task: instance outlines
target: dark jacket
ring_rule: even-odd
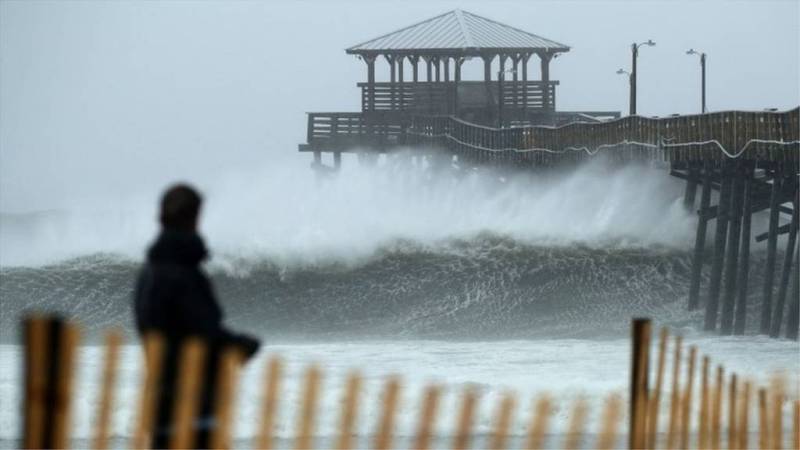
[[[178,370],[178,350],[183,339],[188,336],[199,336],[209,344],[204,375],[204,389],[200,409],[200,418],[208,418],[213,410],[213,397],[219,351],[222,346],[234,345],[240,348],[247,357],[253,356],[259,346],[258,341],[248,336],[231,332],[222,326],[223,314],[217,302],[210,281],[198,265],[207,257],[207,251],[202,240],[196,233],[168,230],[162,232],[148,251],[147,260],[140,273],[135,292],[135,314],[137,328],[140,334],[153,330],[160,332],[166,337],[167,347],[163,364],[158,405],[155,446],[163,446],[170,421],[175,381]]]

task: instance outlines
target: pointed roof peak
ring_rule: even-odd
[[[348,48],[347,53],[415,52],[420,53],[439,53],[449,51],[474,54],[484,50],[501,50],[530,51],[543,50],[557,52],[564,52],[569,50],[568,46],[493,20],[459,9],[455,9]]]

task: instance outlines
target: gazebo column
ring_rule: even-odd
[[[403,87],[404,79],[404,65],[405,57],[401,56],[396,58],[396,62],[398,70],[398,84],[399,98],[398,105],[400,110],[404,110],[404,85]]]
[[[434,80],[433,79],[432,58],[425,56],[424,59],[426,63],[426,81],[430,83]]]
[[[516,54],[511,57],[513,65],[513,101],[512,103],[514,107],[514,117],[516,118],[518,114],[517,113],[519,106],[519,87],[518,80],[519,82],[518,70],[520,58],[520,54]]]
[[[438,57],[434,57],[431,59],[433,59],[435,66],[435,81],[440,83],[441,79],[441,75],[440,58]]]
[[[500,54],[499,57],[498,82],[498,92],[497,96],[498,102],[497,108],[498,106],[498,128],[502,128],[505,121],[504,112],[505,103],[504,101],[505,93],[504,95],[505,83],[505,62],[508,56],[504,54]]]
[[[487,103],[487,109],[489,112],[486,118],[486,122],[490,122],[494,113],[493,113],[492,109],[494,105],[493,96],[491,86],[491,63],[495,56],[486,54],[481,56],[484,62],[484,80],[486,93]]]
[[[527,72],[528,64],[531,54],[526,54],[522,56],[522,79],[523,83],[522,88],[522,105],[523,117],[527,118],[528,91],[528,74]]]
[[[551,106],[550,89],[550,82],[549,65],[554,53],[550,52],[541,52],[539,54],[541,65],[541,73],[543,110],[546,112],[551,112],[555,109],[553,104]]]
[[[458,102],[458,90],[459,84],[461,80],[461,67],[464,61],[463,56],[458,58],[454,59],[454,66],[455,64],[454,73],[453,98],[453,114],[457,116],[459,111]]]
[[[418,82],[418,68],[419,56],[415,55],[411,56],[408,56],[408,58],[412,68],[412,79],[414,83]]]
[[[443,64],[444,68],[444,79],[445,83],[450,81],[450,57],[445,57],[444,60]]]
[[[368,136],[368,141],[372,144],[374,137],[374,126],[371,112],[375,111],[375,65],[376,55],[363,55],[363,58],[367,65],[367,103],[361,107],[367,112],[365,118],[366,132]]]
[[[396,87],[396,73],[395,62],[396,58],[394,55],[386,54],[385,57],[390,67],[390,109],[394,109],[396,101],[395,89]]]

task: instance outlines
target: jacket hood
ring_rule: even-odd
[[[197,233],[191,232],[168,230],[164,230],[149,249],[147,255],[147,261],[157,263],[169,263],[194,266],[198,264],[208,256],[208,252],[202,239]]]

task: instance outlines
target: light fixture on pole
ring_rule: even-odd
[[[701,71],[701,109],[702,113],[706,113],[707,109],[706,108],[706,53],[697,51],[693,49],[689,49],[686,53],[688,55],[700,55]]]
[[[632,43],[632,59],[631,82],[630,115],[636,115],[636,105],[637,83],[637,65],[638,49],[642,46],[656,46],[655,42],[650,38],[648,41],[640,43]]]

